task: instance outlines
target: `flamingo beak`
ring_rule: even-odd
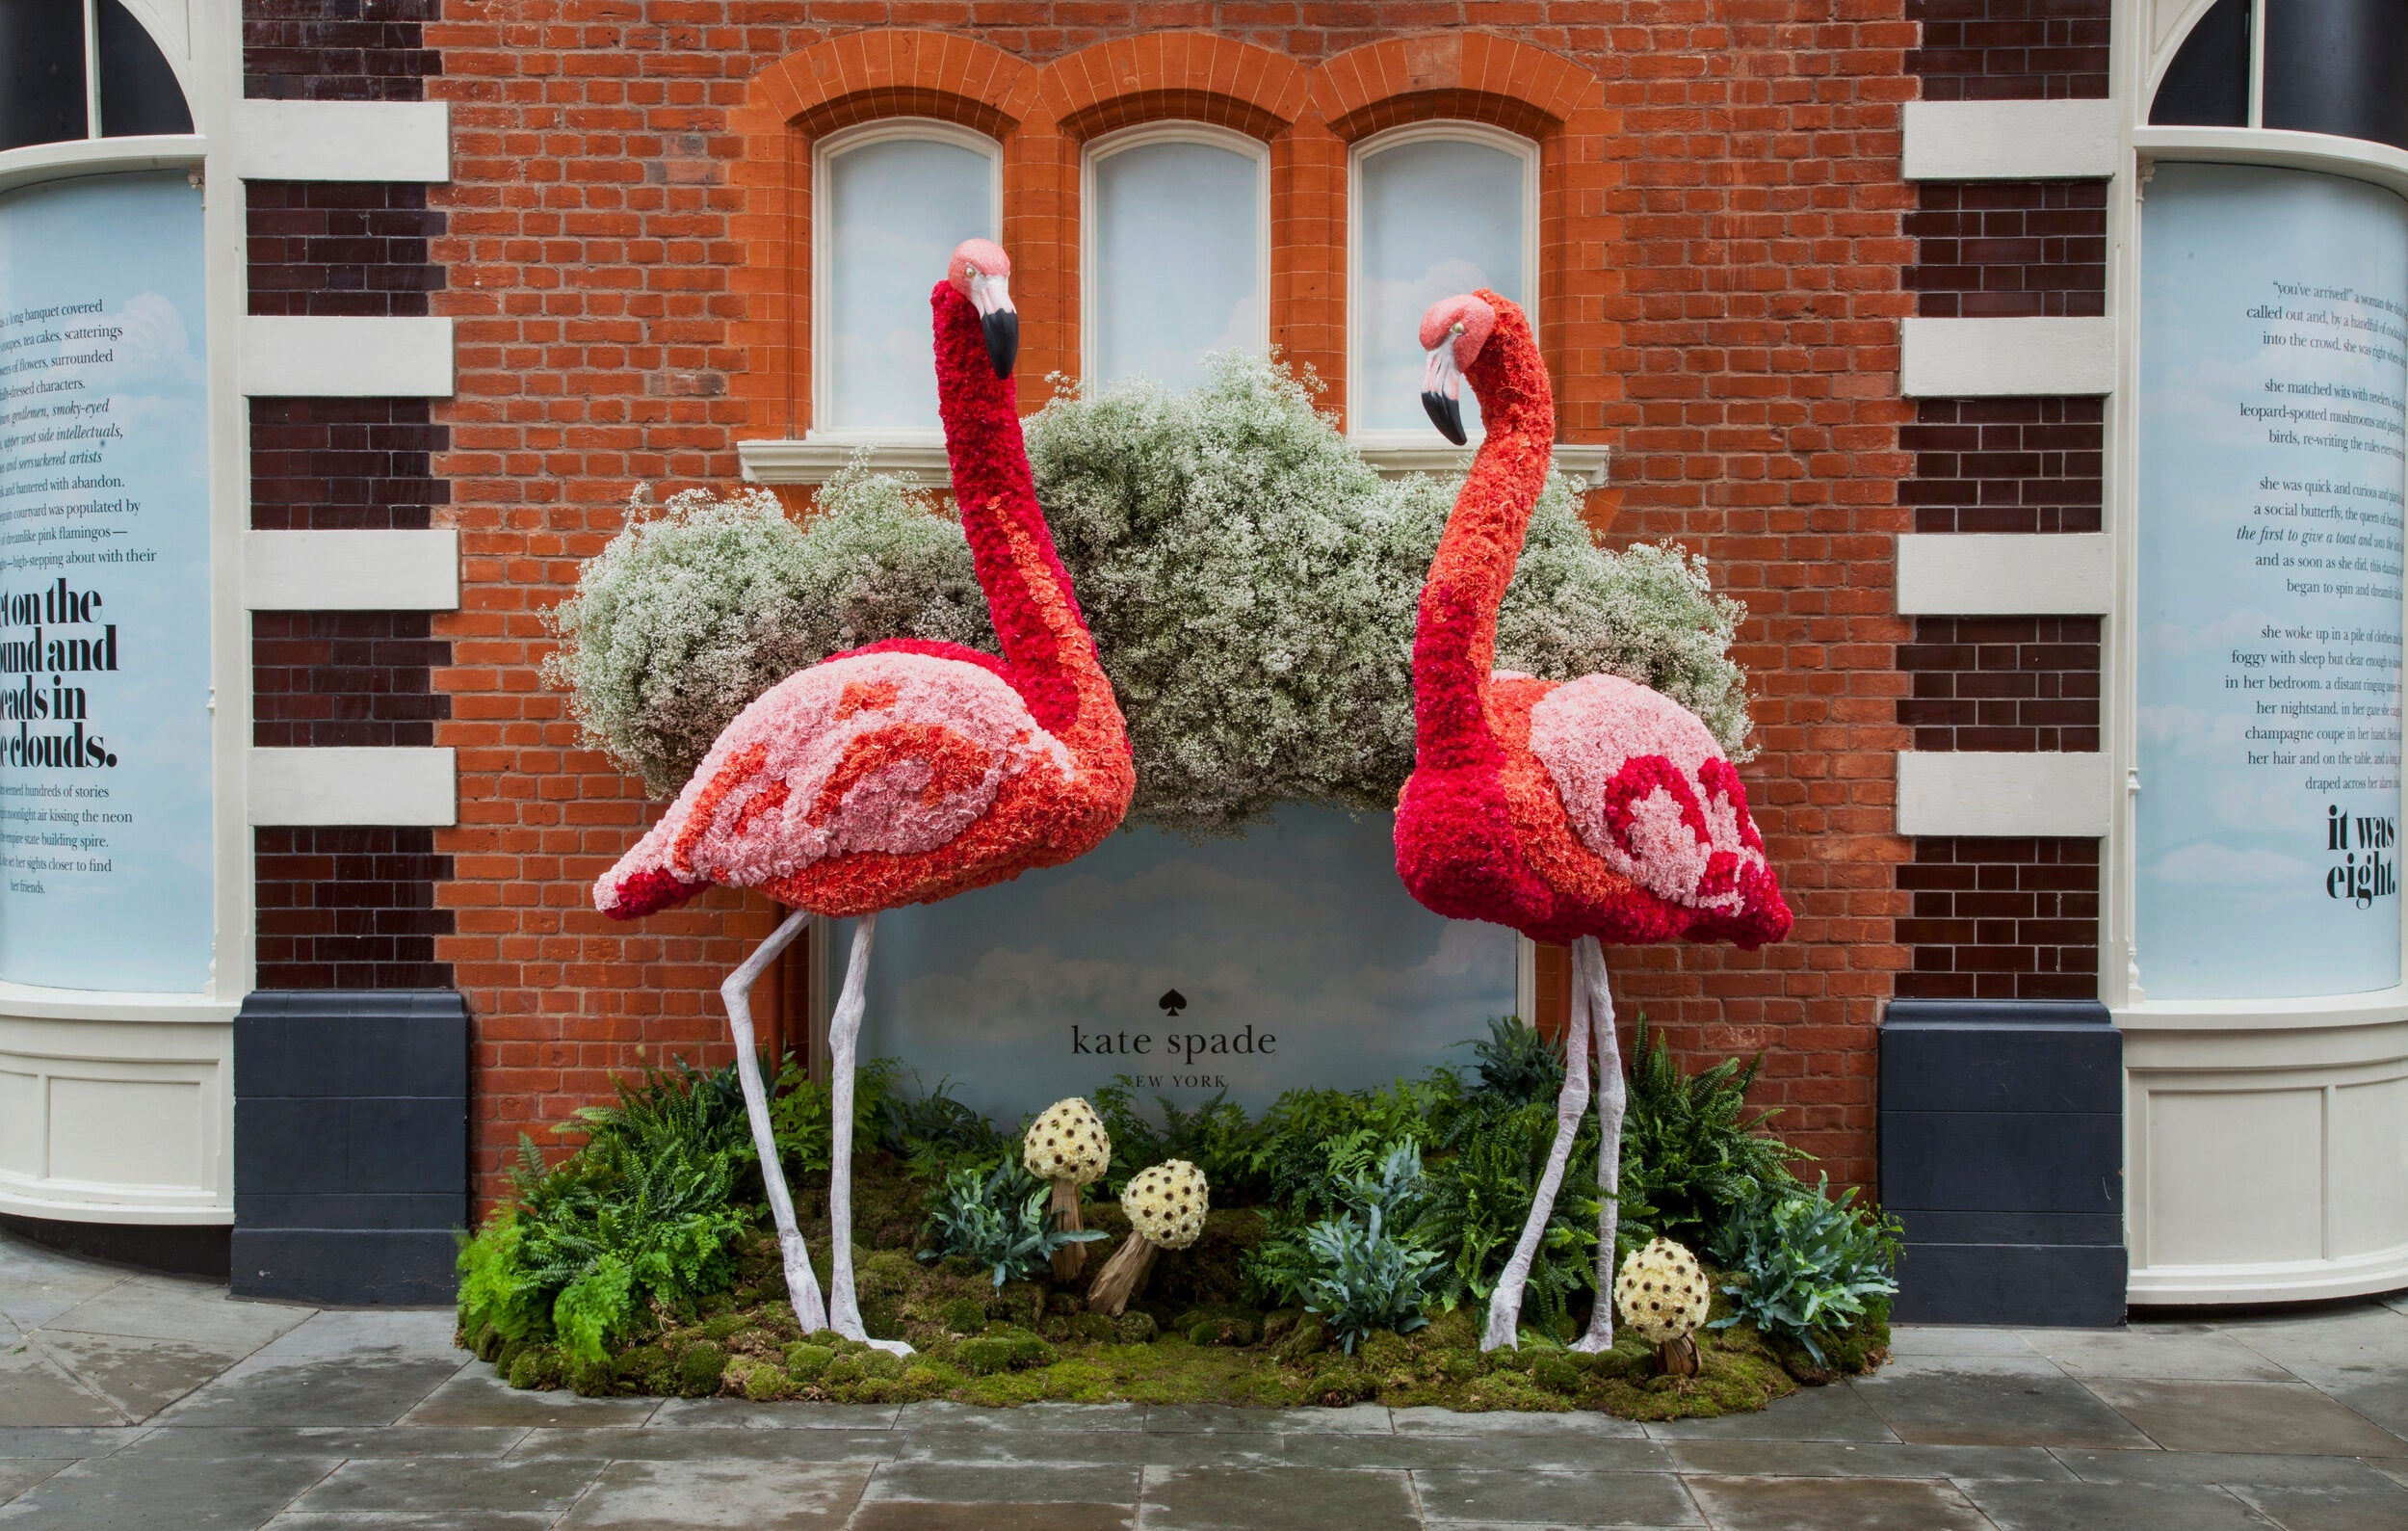
[[[1018,346],[1019,330],[1017,316],[1008,292],[1007,276],[973,272],[969,284],[969,295],[982,323],[990,361],[997,379],[1008,379],[1012,374]]]
[[[1427,354],[1421,401],[1433,425],[1452,443],[1459,447],[1469,442],[1462,419],[1460,401],[1461,375],[1453,356],[1453,336],[1450,336]]]

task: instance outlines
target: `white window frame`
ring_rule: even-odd
[[[1101,161],[1133,148],[1165,143],[1196,143],[1248,156],[1257,166],[1256,225],[1260,332],[1252,341],[1258,351],[1269,352],[1271,298],[1270,155],[1267,144],[1237,131],[1197,120],[1178,119],[1139,125],[1100,136],[1085,145],[1081,157],[1080,214],[1080,295],[1081,372],[1083,379],[1101,383],[1096,352],[1099,337],[1096,236],[1100,204],[1096,185],[1096,168]]]
[[[832,351],[820,318],[828,312],[833,264],[833,221],[828,214],[833,162],[848,152],[880,143],[907,140],[939,142],[979,153],[988,160],[993,225],[985,236],[1000,243],[1003,200],[1001,143],[988,135],[941,119],[922,118],[883,119],[823,137],[814,143],[810,174],[812,226],[810,313],[811,356],[810,420],[804,440],[809,446],[835,449],[848,456],[858,446],[894,449],[877,454],[881,465],[945,473],[942,427],[825,427],[835,382]]]

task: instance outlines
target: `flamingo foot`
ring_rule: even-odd
[[[1501,1274],[1491,1299],[1481,1344],[1482,1352],[1516,1346],[1520,1311],[1531,1265],[1549,1222],[1575,1138],[1589,1099],[1588,1019],[1585,992],[1575,986],[1566,1041],[1566,1077],[1557,1101],[1557,1130],[1528,1218],[1514,1251]]]
[[[828,1024],[832,1093],[830,1209],[831,1242],[830,1326],[841,1335],[900,1357],[916,1353],[903,1341],[869,1337],[859,1312],[854,1281],[851,1205],[857,1038],[865,1003],[867,968],[877,918],[875,912],[859,917],[851,949],[844,985]]]
[[[826,1309],[797,1222],[770,1120],[767,1095],[760,1071],[749,1004],[752,988],[771,962],[806,928],[811,915],[799,911],[789,916],[720,987],[727,1012],[747,1118],[778,1235],[790,1301],[804,1333],[827,1328]]]

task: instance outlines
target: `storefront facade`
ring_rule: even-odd
[[[804,3],[551,12],[351,0],[64,1],[0,42],[0,71],[75,68],[74,110],[10,119],[0,172],[0,342],[45,333],[30,313],[176,297],[165,275],[114,293],[43,205],[134,183],[190,224],[179,382],[194,432],[136,538],[52,483],[65,436],[0,452],[0,504],[24,530],[107,526],[157,561],[78,576],[42,541],[9,546],[9,597],[97,592],[161,669],[89,704],[152,751],[175,729],[186,792],[68,858],[23,813],[132,766],[10,765],[11,893],[0,907],[0,1213],[56,1230],[185,1227],[185,1258],[226,1260],[246,1289],[399,1299],[442,1291],[454,1226],[506,1188],[509,1156],[633,1068],[725,1047],[716,987],[775,915],[728,892],[635,927],[593,914],[587,888],[651,813],[541,679],[546,610],[621,523],[631,488],[768,483],[798,507],[856,451],[938,478],[943,459],[899,323],[932,277],[893,253],[982,220],[1013,256],[1026,409],[1065,376],[1173,375],[1210,345],[1269,346],[1317,371],[1355,444],[1386,472],[1445,466],[1395,339],[1428,241],[1531,308],[1559,395],[1559,456],[1608,543],[1677,539],[1742,601],[1760,752],[1742,774],[1798,922],[1780,947],[1617,953],[1616,996],[1693,1054],[1767,1053],[1757,1099],[1841,1181],[1868,1184],[1908,1226],[1902,1314],[2105,1323],[2136,1305],[2287,1300],[2408,1285],[2408,1006],[2391,848],[2398,814],[2400,426],[2408,139],[2379,67],[2403,42],[2372,0],[1900,0],[1865,9],[1566,6],[1433,20],[1415,8],[968,8],[870,15]],[[824,963],[788,962],[759,996],[786,1042],[803,1044]],[[1563,1006],[1561,954],[1538,949],[1498,970],[1525,1014]],[[58,331],[6,385],[73,378],[134,399]],[[138,63],[156,54],[190,119],[136,119]],[[117,927],[24,882],[127,901]]]

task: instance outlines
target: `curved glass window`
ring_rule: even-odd
[[[118,0],[99,0],[88,10],[95,31],[88,55],[99,61],[97,81],[87,70],[86,0],[0,0],[0,150],[90,138],[184,134],[194,131],[190,111],[170,66],[146,30]]]
[[[2398,62],[2408,51],[2408,7],[2397,0],[2264,0],[2262,57],[2253,59],[2251,0],[2219,0],[2198,19],[2168,65],[2152,100],[2149,120],[2154,124],[2259,127],[2320,133],[2408,148],[2408,93],[2398,88]]]
[[[1440,298],[1484,286],[1527,305],[1531,256],[1531,155],[1486,139],[1418,135],[1362,152],[1357,167],[1356,274],[1350,308],[1355,362],[1348,391],[1349,416],[1356,430],[1428,430],[1419,398],[1425,358],[1416,333],[1422,313]],[[1477,403],[1466,389],[1462,406],[1467,429],[1477,432]]]
[[[1258,147],[1198,135],[1170,137],[1142,134],[1119,146],[1102,145],[1090,159],[1088,376],[1100,382],[1141,376],[1174,386],[1191,386],[1203,378],[1202,358],[1211,350],[1260,350],[1268,345],[1267,266],[1268,166]]]
[[[822,390],[814,424],[837,429],[935,428],[939,425],[929,335],[929,294],[956,244],[970,237],[998,237],[997,157],[992,145],[964,134],[930,132],[885,133],[828,152],[819,211],[824,277],[814,330]]]

